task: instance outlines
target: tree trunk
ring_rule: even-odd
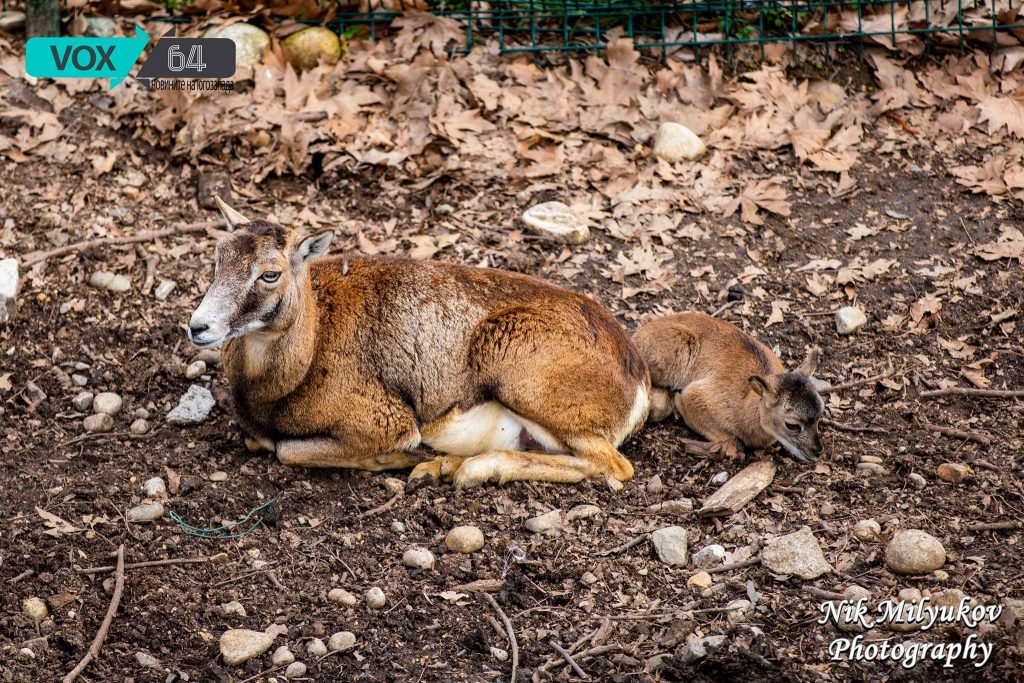
[[[26,29],[28,38],[39,36],[60,36],[59,0],[26,0]]]

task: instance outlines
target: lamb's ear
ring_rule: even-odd
[[[811,377],[815,371],[818,363],[820,351],[817,347],[810,347],[801,365],[794,371],[808,377]]]
[[[219,208],[227,223],[229,230],[232,230],[239,225],[246,224],[250,222],[245,216],[225,203],[218,194],[215,198],[215,200]]]
[[[748,381],[752,390],[756,392],[759,395],[763,396],[770,392],[769,386],[764,378],[757,375],[749,377]]]
[[[326,231],[304,239],[299,245],[293,254],[291,259],[293,266],[299,267],[311,260],[319,257],[327,253],[334,233],[330,231]]]

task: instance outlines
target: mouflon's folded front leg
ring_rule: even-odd
[[[420,460],[404,450],[392,450],[378,451],[353,443],[330,437],[316,437],[305,439],[289,439],[281,440],[276,443],[276,452],[278,460],[284,465],[323,468],[348,468],[375,471],[406,468],[417,464]]]
[[[703,436],[711,442],[708,449],[709,454],[719,453],[729,459],[735,460],[744,457],[735,436],[729,433],[722,425],[718,413],[718,399],[706,385],[699,381],[689,385],[674,397],[674,405],[689,428]]]

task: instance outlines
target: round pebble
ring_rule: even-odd
[[[435,562],[434,556],[428,549],[417,547],[407,549],[403,555],[403,562],[407,567],[426,570],[433,569]]]
[[[77,394],[72,401],[72,403],[76,410],[83,412],[89,409],[92,405],[94,398],[92,393],[88,391],[84,391]]]
[[[355,646],[356,640],[354,633],[347,631],[343,631],[332,634],[328,641],[328,648],[330,652],[343,652],[351,649]]]
[[[921,530],[911,529],[896,532],[886,548],[885,561],[888,568],[895,573],[909,575],[916,575],[927,574],[942,567],[946,559],[946,552],[941,543],[933,536]]]
[[[284,666],[293,663],[295,660],[295,656],[288,647],[283,645],[277,648],[274,652],[272,656],[271,662],[273,666]]]
[[[137,435],[143,435],[149,432],[150,428],[150,425],[148,421],[144,419],[135,419],[130,426],[131,433]]]
[[[164,506],[158,502],[153,502],[140,505],[132,508],[127,511],[126,516],[127,521],[137,523],[154,521],[162,517],[164,513]]]
[[[293,662],[287,666],[284,674],[286,679],[296,679],[305,676],[307,672],[307,667],[305,663],[301,662]]]
[[[87,433],[103,433],[111,431],[114,425],[113,417],[106,413],[97,413],[87,416],[83,421],[83,426]]]
[[[327,647],[320,638],[314,638],[307,643],[306,650],[307,654],[312,657],[322,657],[328,653]]]
[[[153,477],[146,481],[143,486],[143,490],[147,497],[154,498],[166,497],[167,491],[165,481],[160,477]]]
[[[936,470],[936,476],[940,479],[947,482],[955,484],[959,484],[973,475],[973,470],[968,465],[957,463],[941,463]]]
[[[349,591],[339,588],[335,588],[328,592],[327,599],[334,604],[346,607],[351,607],[356,605],[358,601],[357,597]]]
[[[35,596],[31,596],[22,600],[22,608],[25,613],[36,622],[40,622],[48,617],[48,608],[43,600]]]
[[[881,528],[878,522],[872,519],[858,521],[854,526],[853,531],[854,536],[859,540],[864,542],[868,542],[877,540],[881,533]]]
[[[95,396],[92,407],[96,413],[104,413],[111,416],[117,415],[120,411],[122,407],[122,399],[118,394],[110,392],[103,392]]]
[[[907,478],[908,483],[909,483],[915,488],[919,490],[923,489],[927,486],[927,482],[923,476],[917,473],[911,473]]]
[[[481,549],[485,543],[485,538],[483,533],[478,527],[467,525],[454,527],[446,536],[445,541],[445,546],[449,551],[461,553],[471,553]]]
[[[380,609],[386,604],[386,596],[381,588],[374,586],[367,590],[365,594],[365,599],[367,606],[373,609]]]
[[[187,365],[185,372],[185,377],[190,380],[198,378],[202,375],[206,374],[207,371],[207,367],[205,362],[201,360],[197,360]]]

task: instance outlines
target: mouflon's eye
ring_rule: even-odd
[[[277,281],[280,277],[281,273],[277,271],[267,271],[261,275],[260,279],[268,283],[273,283]]]
[[[801,431],[801,425],[795,423],[787,422],[784,423],[787,429],[793,432],[797,432]]]

